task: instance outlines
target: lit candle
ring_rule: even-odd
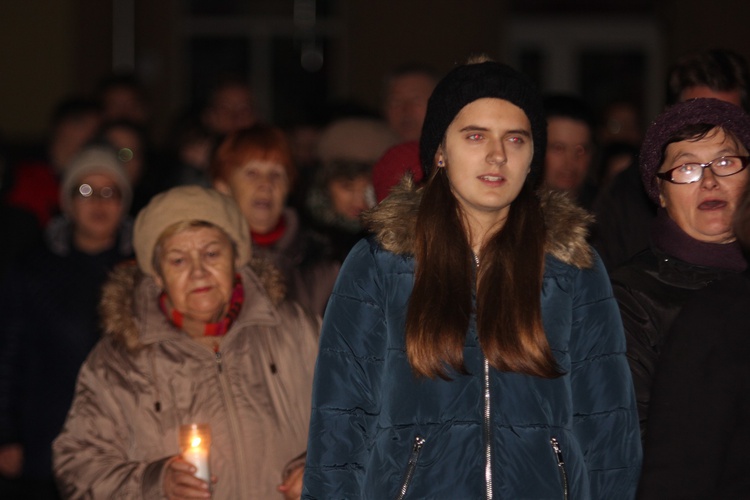
[[[208,424],[187,424],[180,427],[180,438],[182,453],[182,458],[196,467],[195,477],[210,483],[209,453],[210,443],[210,430]]]

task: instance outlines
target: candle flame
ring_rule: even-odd
[[[191,445],[192,447],[196,447],[200,446],[201,442],[201,438],[197,436],[196,436],[192,438]]]

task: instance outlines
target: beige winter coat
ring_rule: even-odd
[[[102,307],[107,335],[92,352],[80,371],[74,401],[63,430],[53,445],[53,470],[66,498],[163,498],[163,468],[169,457],[179,454],[178,431],[180,424],[209,422],[212,433],[210,472],[218,477],[212,499],[265,499],[281,498],[277,490],[285,464],[305,451],[310,409],[310,395],[320,321],[307,315],[297,304],[283,300],[283,290],[273,270],[256,263],[241,270],[246,299],[240,314],[224,338],[217,353],[195,341],[169,323],[158,307],[158,290],[152,278],[145,277],[132,265],[118,271],[105,289]]]

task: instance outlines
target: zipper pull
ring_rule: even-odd
[[[426,439],[420,436],[417,436],[414,441],[413,447],[413,451],[416,452],[420,451],[426,441]]]
[[[217,344],[214,349],[217,366],[219,373],[222,373],[223,371],[222,356],[219,350]]]
[[[426,439],[420,436],[415,437],[412,448],[400,489],[398,491],[396,498],[396,500],[403,500],[407,492],[415,471],[418,459],[422,448],[426,441]]]
[[[563,499],[568,500],[569,496],[569,490],[567,473],[563,456],[561,448],[557,439],[553,437],[549,440],[557,462],[558,468],[560,472],[562,482],[563,494]]]
[[[565,465],[561,449],[559,445],[559,443],[556,438],[552,437],[550,440],[551,445],[555,454],[558,464],[561,467]]]

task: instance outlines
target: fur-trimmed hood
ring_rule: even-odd
[[[586,240],[588,233],[588,227],[593,221],[593,216],[579,206],[565,193],[547,190],[538,191],[547,230],[546,241],[546,252],[565,263],[580,268],[591,268],[594,260],[593,252]],[[422,192],[409,177],[405,177],[380,204],[365,215],[365,222],[383,248],[393,253],[410,255],[414,253],[415,239],[415,225]]]
[[[158,297],[161,292],[152,278],[142,273],[134,261],[128,261],[115,268],[103,288],[100,310],[104,335],[110,337],[116,342],[124,344],[128,350],[134,351],[144,346],[142,326],[146,323],[146,317],[153,314],[163,316],[158,307]],[[253,258],[249,264],[240,270],[246,292],[246,301],[243,310],[248,308],[248,302],[259,293],[267,297],[269,308],[273,308],[282,302],[287,293],[280,273],[271,263],[259,258]]]

